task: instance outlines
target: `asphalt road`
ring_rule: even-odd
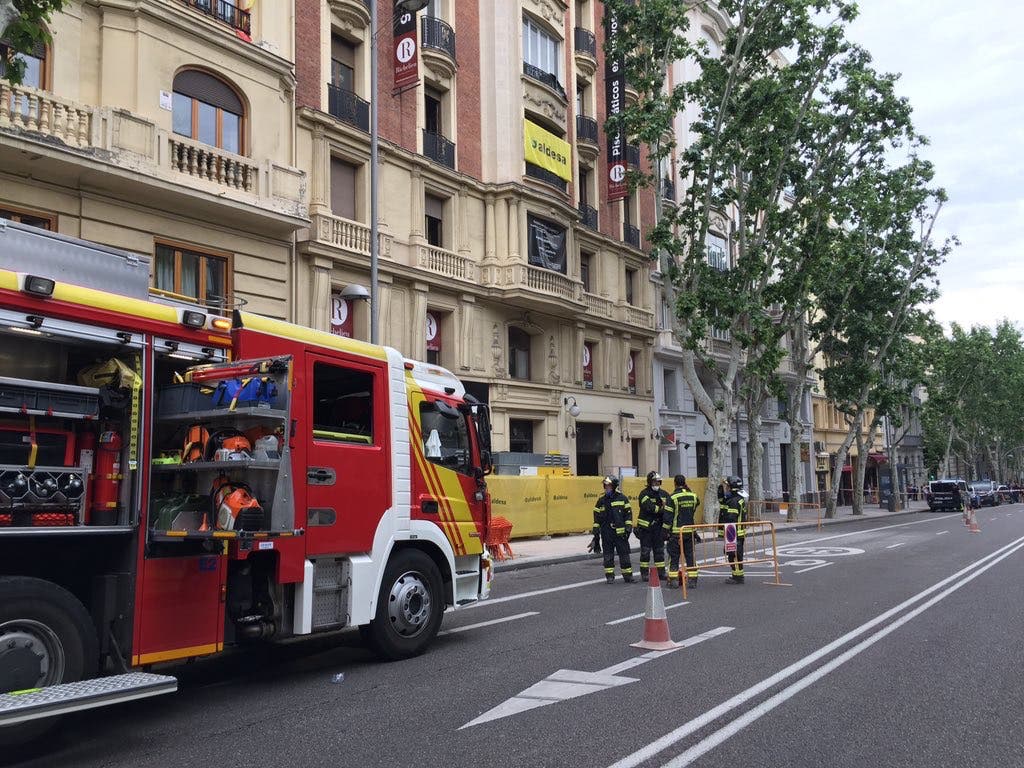
[[[397,664],[377,664],[352,635],[242,653],[175,669],[182,682],[178,694],[65,718],[57,734],[16,765],[96,767],[235,766],[727,766],[856,767],[867,766],[1016,766],[1024,763],[1024,506],[1014,505],[979,511],[980,534],[968,533],[958,515],[918,514],[785,533],[778,541],[782,581],[793,586],[767,586],[772,575],[767,564],[750,564],[745,586],[728,585],[722,575],[705,574],[685,605],[679,592],[663,590],[672,637],[687,646],[667,653],[651,653],[629,646],[641,638],[647,585],[604,584],[599,560],[499,573],[492,601],[446,616],[443,635],[425,656]]]

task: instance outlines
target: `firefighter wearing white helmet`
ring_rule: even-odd
[[[640,562],[641,580],[647,580],[650,566],[656,568],[661,579],[666,579],[665,543],[663,522],[668,511],[670,517],[672,502],[668,493],[661,488],[662,477],[653,470],[647,474],[647,485],[638,496],[639,511],[637,523],[637,532],[641,547],[641,557]]]
[[[607,583],[614,583],[615,554],[618,553],[620,570],[624,582],[629,583],[633,581],[629,547],[629,535],[632,529],[632,513],[627,496],[618,491],[618,479],[607,475],[603,480],[603,493],[598,499],[593,510],[593,534],[600,537],[604,555],[604,570]]]
[[[729,523],[736,523],[736,552],[726,552],[732,571],[730,583],[744,584],[744,572],[743,563],[744,555],[745,529],[743,525],[747,518],[746,507],[746,501],[740,493],[743,487],[742,479],[733,475],[726,480],[727,489],[720,502],[720,506],[718,522],[723,525]]]

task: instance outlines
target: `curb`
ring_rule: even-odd
[[[590,553],[559,555],[547,557],[537,556],[522,560],[494,561],[493,569],[495,573],[523,570],[550,565],[564,564],[589,560],[602,560],[602,555]],[[852,516],[823,521],[823,527],[869,520],[869,516]],[[819,528],[816,522],[789,524],[785,529],[777,530],[778,533]],[[906,510],[874,517],[886,519],[894,517],[927,512],[927,508],[920,510]],[[630,554],[639,553],[639,547],[630,549]]]

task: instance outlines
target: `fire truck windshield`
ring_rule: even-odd
[[[422,403],[420,408],[422,433],[424,444],[424,454],[429,461],[467,475],[472,474],[471,454],[467,419],[459,411],[444,403]]]

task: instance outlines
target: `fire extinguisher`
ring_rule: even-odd
[[[121,459],[122,439],[120,433],[112,429],[104,429],[99,435],[95,461],[95,469],[92,496],[92,509],[91,520],[94,525],[116,525],[117,519],[120,480],[124,477],[121,473]]]
[[[86,486],[82,503],[83,517],[82,524],[89,525],[91,516],[94,479],[94,467],[96,448],[96,433],[91,429],[87,429],[77,434],[77,466],[85,471]]]

